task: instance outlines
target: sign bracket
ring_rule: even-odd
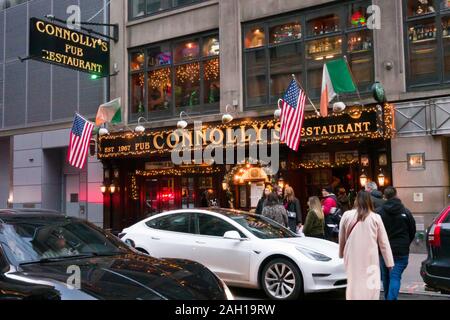
[[[119,24],[108,24],[104,23],[86,22],[80,22],[80,29],[89,33],[89,34],[93,34],[112,40],[116,43],[119,41]],[[82,25],[99,26],[113,27],[113,36],[103,34],[92,29],[83,27]],[[67,24],[67,20],[65,20],[57,18],[53,15],[48,14],[44,17],[51,21],[56,21],[65,24]]]

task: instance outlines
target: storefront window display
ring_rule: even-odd
[[[219,38],[217,34],[206,34],[208,35],[189,38],[184,40],[153,45],[143,50],[134,51],[130,52],[130,71],[131,75],[130,98],[132,107],[130,116],[132,121],[141,116],[148,118],[168,118],[173,116],[181,110],[188,109],[190,113],[203,112],[217,112],[220,98],[220,66],[219,55],[220,49]],[[140,81],[135,80],[139,71]],[[141,84],[143,89],[138,90]],[[145,71],[143,77],[141,71]]]
[[[249,108],[263,106],[275,103],[287,87],[294,74],[312,99],[318,99],[320,95],[322,72],[324,63],[340,57],[346,56],[351,67],[361,74],[354,79],[363,95],[370,92],[370,87],[374,80],[373,45],[372,31],[367,28],[367,9],[372,1],[353,1],[327,7],[320,10],[306,10],[281,18],[271,18],[266,21],[244,25],[244,66],[245,106]]]
[[[404,0],[405,14],[405,32],[407,56],[408,85],[409,89],[426,86],[436,86],[450,82],[450,22],[449,1],[445,0]]]

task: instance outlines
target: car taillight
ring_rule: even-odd
[[[442,223],[446,218],[450,211],[450,208],[447,208],[436,220],[431,227],[431,228],[428,235],[428,240],[431,246],[436,247],[440,247],[441,245],[441,229]]]

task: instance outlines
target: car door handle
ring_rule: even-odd
[[[152,236],[151,239],[154,240],[160,240],[160,238]]]
[[[206,242],[200,241],[196,241],[197,244],[206,244]]]

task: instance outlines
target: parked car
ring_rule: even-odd
[[[273,221],[262,216],[235,210],[211,208],[207,210],[191,209],[170,211],[153,216],[123,230],[120,237],[138,250],[156,257],[189,258],[205,265],[230,286],[253,288],[262,288],[270,298],[281,300],[297,298],[303,293],[341,289],[346,287],[346,277],[343,262],[338,256],[338,247],[336,243],[314,238],[300,237]]]
[[[227,299],[232,297],[226,285],[205,267],[192,261],[177,259],[156,259],[138,252],[121,242],[118,238],[87,222],[55,213],[38,210],[0,210],[0,299],[12,300],[29,299],[86,300],[111,299],[139,300],[195,299]]]
[[[440,213],[427,230],[427,259],[422,262],[421,275],[427,286],[446,294],[450,294],[450,205]]]

